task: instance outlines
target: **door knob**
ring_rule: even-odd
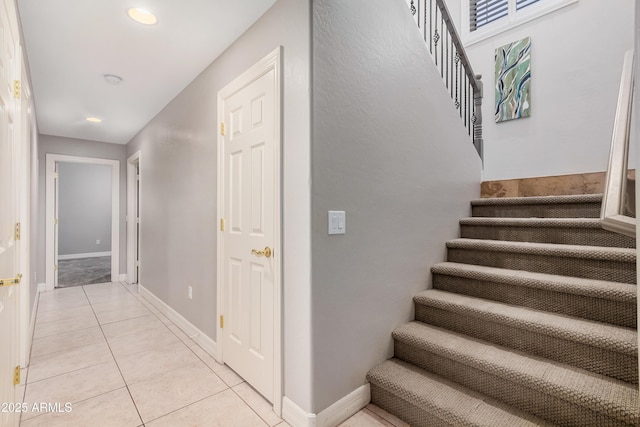
[[[251,254],[255,255],[259,257],[264,256],[267,258],[270,258],[272,254],[272,250],[267,245],[264,249],[264,250],[259,251],[255,249],[252,249]]]

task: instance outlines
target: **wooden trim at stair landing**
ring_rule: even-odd
[[[604,190],[605,172],[588,173],[527,178],[505,180],[485,181],[481,183],[481,198],[498,197],[520,197],[562,195],[595,194],[601,194]],[[635,180],[635,170],[629,170],[629,179]]]

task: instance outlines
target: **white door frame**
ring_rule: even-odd
[[[247,70],[218,92],[217,101],[217,129],[220,130],[220,124],[224,121],[223,100],[250,82],[271,70],[275,71],[275,83],[274,168],[275,175],[274,202],[274,238],[273,247],[274,259],[274,341],[274,378],[273,409],[277,416],[281,414],[283,394],[282,376],[282,262],[281,225],[282,221],[281,212],[281,147],[282,143],[281,134],[282,89],[281,76],[282,47],[278,47],[252,67]],[[224,252],[224,234],[216,224],[217,234],[217,311],[219,315],[224,312],[224,289],[225,285],[223,264],[225,259]],[[218,225],[224,216],[224,151],[222,135],[217,131],[217,203]],[[216,334],[217,338],[217,361],[223,364],[223,331],[218,320]]]
[[[136,278],[136,244],[139,248],[139,237],[136,232],[136,217],[139,217],[139,212],[136,213],[136,195],[139,203],[140,193],[136,177],[136,165],[140,169],[141,163],[141,152],[138,151],[127,158],[127,221],[126,225],[127,229],[127,281],[134,284],[133,280]],[[136,283],[140,284],[140,278],[138,277]],[[141,182],[138,184],[141,186]]]
[[[45,195],[46,217],[45,221],[46,235],[46,254],[45,258],[46,262],[45,268],[46,274],[46,290],[54,290],[54,278],[56,274],[54,263],[54,225],[55,215],[54,208],[55,186],[54,172],[56,163],[61,162],[95,164],[111,166],[112,207],[111,220],[111,277],[112,281],[119,281],[119,269],[120,259],[119,250],[120,244],[119,240],[120,234],[119,226],[120,220],[119,210],[120,194],[120,161],[116,160],[63,155],[46,153],[46,186]]]
[[[19,359],[21,366],[26,367],[28,363],[31,344],[30,328],[31,316],[31,282],[30,236],[31,224],[30,220],[31,202],[31,129],[32,113],[30,109],[31,94],[23,60],[22,49],[18,43],[15,50],[19,53],[17,58],[22,64],[21,70],[20,127],[20,159],[19,172],[20,176],[18,193],[20,210],[19,219],[21,231],[20,241],[20,270],[23,275],[23,283],[20,287],[20,354]]]

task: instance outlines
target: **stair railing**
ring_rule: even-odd
[[[483,86],[480,75],[474,73],[459,36],[456,30],[444,0],[411,0],[409,6],[433,59],[450,94],[454,104],[480,157],[483,158],[482,111]]]
[[[604,229],[633,237],[636,235],[635,189],[635,176],[631,177],[628,171],[628,159],[631,130],[631,116],[634,80],[633,71],[633,51],[628,51],[625,55],[619,93],[613,132],[601,212],[601,224]]]

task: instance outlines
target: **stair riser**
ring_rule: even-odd
[[[438,274],[433,273],[433,287],[439,290],[481,298],[550,312],[632,328],[636,327],[637,312],[635,304],[629,304],[595,297],[591,297],[510,284]]]
[[[377,406],[392,414],[401,414],[403,420],[412,426],[421,427],[459,427],[446,422],[424,410],[389,392],[372,382],[370,387],[371,391],[371,402]]]
[[[577,203],[575,204],[550,204],[528,205],[488,205],[472,206],[472,216],[477,217],[526,218],[536,217],[537,218],[598,218],[600,215],[601,203]]]
[[[606,261],[606,260],[540,255],[527,253],[493,252],[472,249],[448,248],[448,261],[510,269],[578,277],[627,283],[636,283],[635,262]]]
[[[571,402],[564,400],[557,390],[545,389],[541,384],[538,390],[506,378],[499,377],[432,352],[427,351],[396,341],[395,346],[395,357],[410,363],[476,391],[494,398],[544,419],[552,421],[559,426],[593,427],[616,426],[633,426],[635,421],[631,419],[623,421],[611,418],[588,407],[579,406]]]
[[[635,248],[635,239],[626,236],[595,228],[529,227],[502,226],[470,225],[460,225],[462,238],[542,243],[612,247]]]
[[[553,360],[614,378],[633,383],[638,383],[638,363],[636,357],[609,349],[598,348],[582,343],[547,335],[541,332],[533,332],[510,325],[490,321],[490,319],[474,317],[462,312],[451,312],[436,307],[432,307],[416,304],[416,320],[506,347]]]

